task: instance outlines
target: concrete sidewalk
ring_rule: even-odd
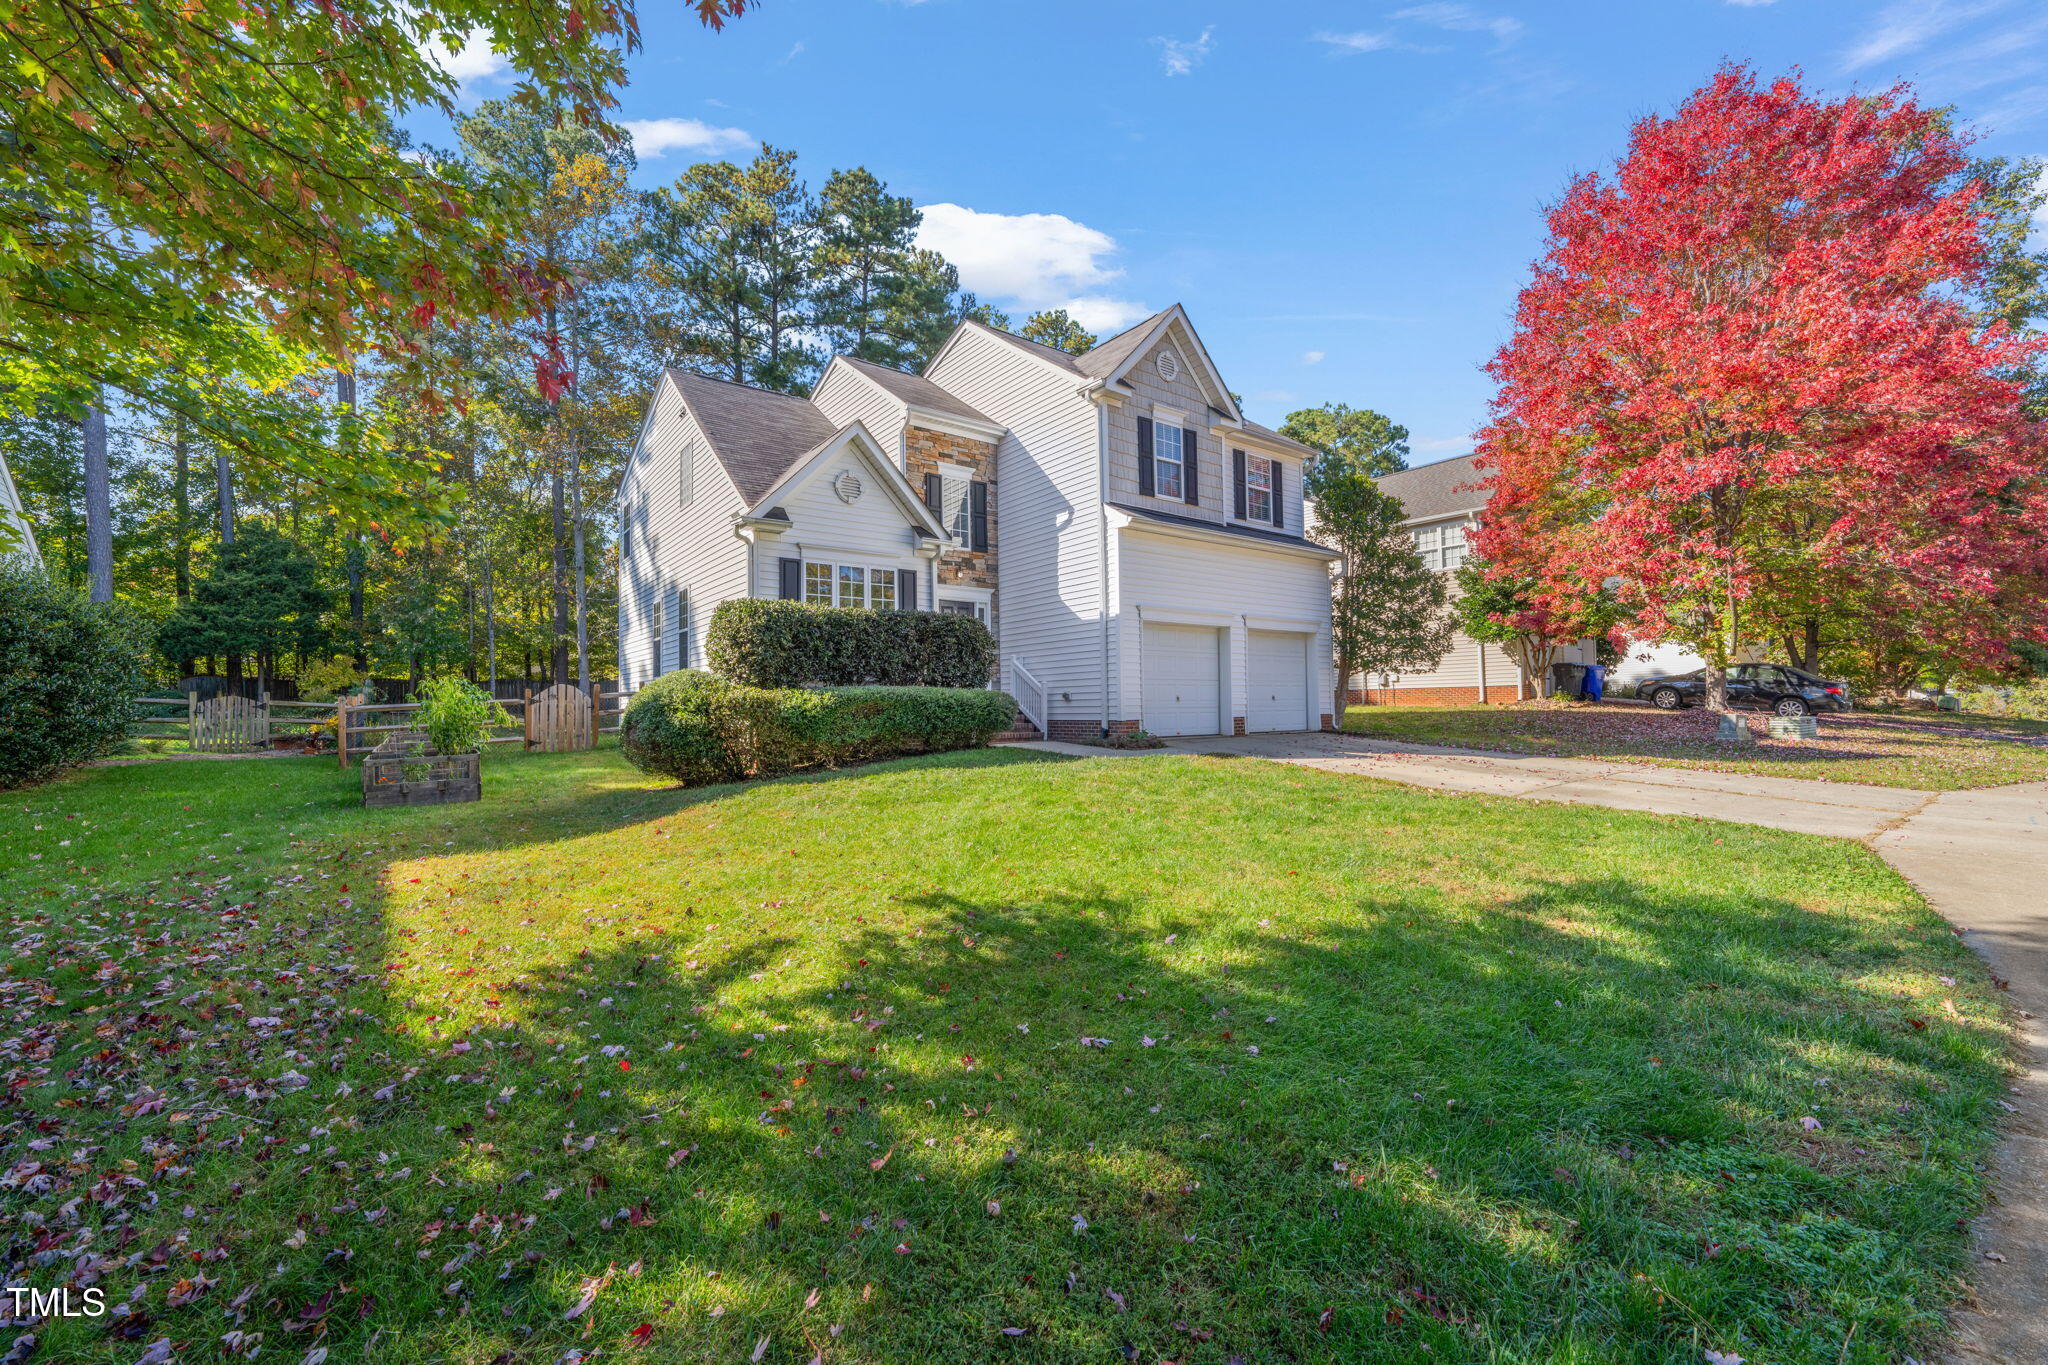
[[[2023,1073],[2009,1097],[2006,1136],[1993,1158],[1994,1201],[1976,1224],[1970,1277],[1976,1302],[1955,1316],[1954,1365],[2043,1365],[2048,1362],[2048,1027],[2048,782],[1948,793],[1393,743],[1343,735],[1298,733],[1169,741],[1178,752],[1240,754],[1440,789],[1718,819],[1863,841],[1909,879],[2005,982],[2022,1017]]]

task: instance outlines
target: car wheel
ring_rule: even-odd
[[[1651,700],[1653,705],[1659,709],[1668,710],[1678,710],[1682,704],[1682,697],[1676,689],[1667,687],[1658,689],[1652,693]]]
[[[1785,716],[1799,716],[1809,714],[1811,707],[1802,699],[1794,697],[1786,697],[1779,699],[1774,708],[1777,714]]]

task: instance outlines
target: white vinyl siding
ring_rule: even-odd
[[[1227,717],[1249,717],[1248,634],[1252,630],[1295,631],[1314,636],[1309,649],[1312,722],[1319,724],[1333,691],[1329,636],[1329,572],[1324,560],[1247,545],[1243,548],[1151,533],[1133,524],[1117,534],[1117,618],[1120,643],[1120,716],[1138,716],[1143,702],[1139,654],[1144,624],[1151,622],[1214,624],[1223,629]]]
[[[621,684],[631,692],[653,677],[657,666],[653,626],[657,600],[661,601],[667,670],[703,659],[710,612],[719,602],[746,594],[746,546],[732,534],[733,518],[744,509],[740,498],[673,386],[664,379],[658,386],[622,482],[619,506],[631,533],[621,544],[619,648]],[[678,463],[687,457],[691,462],[689,503],[677,497],[684,480]]]
[[[1099,508],[1099,436],[1096,406],[1078,395],[1079,378],[978,327],[968,325],[926,372],[930,378],[1008,430],[997,447],[995,483],[1001,491],[1001,608],[999,624],[1000,677],[1007,686],[1009,660],[1022,657],[1051,693],[1052,719],[1098,725],[1103,716],[1103,525]]]
[[[851,448],[843,448],[818,463],[809,473],[773,496],[790,519],[785,528],[761,535],[755,554],[754,597],[773,598],[780,596],[779,559],[794,558],[810,563],[859,566],[863,574],[863,601],[867,575],[879,568],[917,571],[921,580],[929,573],[930,563],[912,553],[910,512],[882,484],[882,474],[857,457]],[[853,503],[843,502],[833,490],[834,481],[850,470],[861,482],[863,491]],[[833,603],[839,602],[836,576]],[[904,498],[912,498],[906,484]]]
[[[883,454],[900,469],[905,466],[904,431],[908,416],[907,406],[849,364],[837,362],[829,366],[811,395],[811,402],[839,430],[859,420],[882,447]]]

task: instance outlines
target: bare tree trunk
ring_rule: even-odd
[[[571,488],[573,500],[572,510],[576,648],[577,652],[577,679],[579,687],[588,695],[590,691],[589,644],[585,543],[585,528],[581,495],[581,469],[579,458]]]
[[[215,456],[215,470],[217,489],[219,529],[220,540],[223,545],[230,545],[234,542],[235,509],[231,469],[225,452],[216,447]]]
[[[180,414],[173,417],[174,495],[174,579],[176,600],[181,603],[189,600],[191,583],[191,531],[190,448],[186,419]],[[189,660],[185,669],[189,673]]]
[[[485,563],[485,573],[483,589],[483,596],[489,679],[491,690],[495,693],[498,674],[493,594],[493,572],[491,560],[487,557]]]
[[[351,654],[355,669],[367,673],[368,663],[365,634],[364,556],[360,534],[354,534],[345,556],[349,614],[352,641]],[[337,369],[335,381],[335,394],[340,426],[340,434],[344,452],[352,451],[355,444],[354,426],[357,407],[356,377],[351,370]]]
[[[110,468],[104,408],[100,406],[100,394],[95,390],[92,405],[87,409],[81,424],[83,441],[87,563],[89,595],[93,602],[110,602],[113,598],[112,569]]]

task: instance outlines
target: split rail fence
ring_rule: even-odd
[[[146,697],[138,699],[129,723],[130,737],[140,740],[183,741],[192,752],[219,753],[249,752],[270,748],[275,738],[309,737],[334,723],[335,704],[273,700],[267,692],[252,698],[225,692],[202,700],[196,691],[173,697]]]

